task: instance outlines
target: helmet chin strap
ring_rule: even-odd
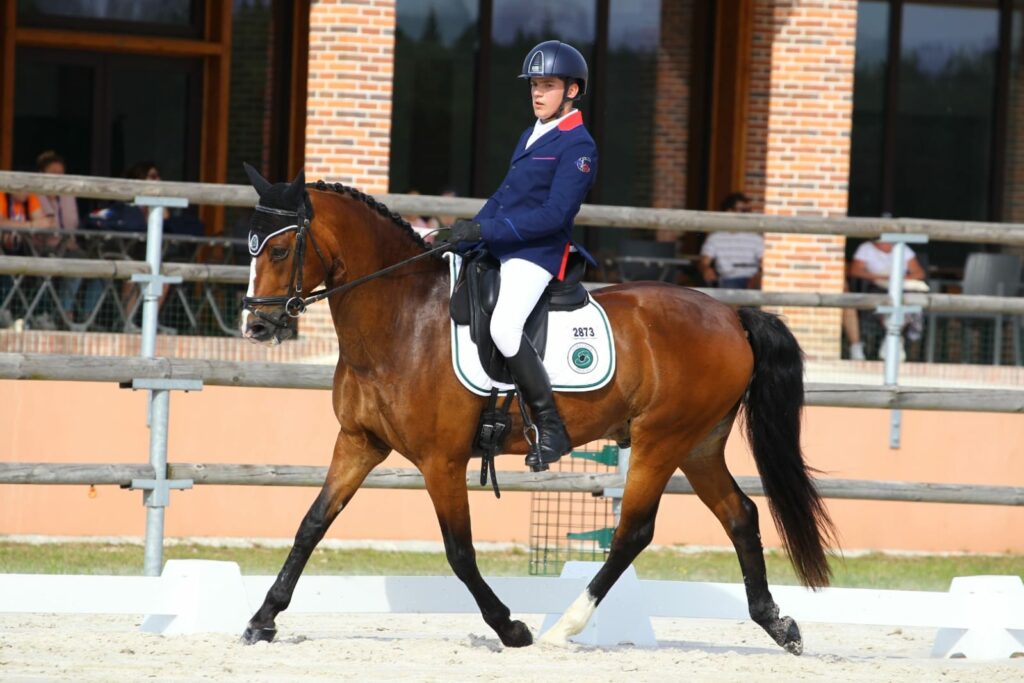
[[[553,115],[545,119],[541,119],[541,122],[546,124],[564,115],[567,103],[571,104],[575,99],[568,96],[568,90],[571,84],[570,79],[564,79],[563,96],[561,102]]]

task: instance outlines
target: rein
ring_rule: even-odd
[[[265,239],[289,230],[297,230],[295,251],[288,294],[283,296],[242,297],[243,308],[250,310],[255,316],[278,327],[284,327],[288,324],[282,317],[274,318],[254,309],[253,306],[281,306],[288,317],[297,318],[306,311],[310,304],[349,290],[390,273],[404,266],[429,256],[451,250],[455,245],[451,243],[445,243],[419,254],[347,283],[332,287],[327,286],[320,290],[311,292],[308,296],[302,297],[302,266],[305,254],[305,239],[307,235],[322,264],[327,280],[330,281],[329,268],[310,228],[310,221],[303,206],[297,211],[288,211],[258,206],[254,210],[280,216],[294,216],[297,224],[279,230]]]

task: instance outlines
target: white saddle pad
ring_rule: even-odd
[[[591,297],[588,304],[574,311],[551,311],[549,317],[544,363],[550,377],[553,390],[563,392],[584,392],[601,388],[610,382],[615,372],[615,352],[612,331],[605,312],[601,306]],[[481,395],[488,395],[493,386],[504,392],[513,388],[510,384],[493,381],[483,369],[475,344],[471,339],[469,327],[451,322],[453,368],[460,382],[472,392]],[[452,289],[456,280],[461,258],[455,254],[445,254],[450,260]]]

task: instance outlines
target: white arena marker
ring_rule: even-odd
[[[200,560],[168,560],[160,577],[163,600],[168,613],[149,614],[140,627],[142,631],[167,635],[198,633],[218,633],[241,634],[252,614],[239,568],[235,562]]]
[[[943,628],[938,631],[932,652],[932,657],[984,659],[1001,659],[1024,656],[1024,629],[1013,629],[1006,626],[1019,622],[1024,614],[1024,584],[1019,576],[972,576],[953,578],[949,594],[963,597],[967,628]]]
[[[640,647],[657,647],[657,643],[643,596],[642,589],[634,568],[630,566],[616,582],[581,633],[570,638],[574,643],[600,647],[612,647],[623,644],[630,644]],[[563,567],[561,578],[590,580],[604,563],[597,562],[567,561]],[[542,635],[557,623],[562,614],[547,614],[541,628]]]

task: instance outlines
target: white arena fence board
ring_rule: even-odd
[[[168,634],[203,632],[240,633],[273,582],[274,576],[242,577],[235,563],[198,560],[171,560],[160,577],[61,576],[12,574],[0,575],[0,613],[93,613],[148,614],[142,630]],[[1019,577],[964,577],[955,579],[950,592],[830,588],[815,592],[796,586],[772,586],[772,593],[782,612],[801,622],[815,622],[936,628],[941,630],[937,642],[947,650],[973,632],[988,632],[988,643],[1005,649],[987,655],[997,657],[1024,650],[1024,584]],[[301,576],[288,611],[292,613],[417,613],[430,614],[477,613],[478,608],[461,581],[451,576]],[[745,620],[749,618],[743,584],[638,580],[632,571],[615,585],[594,617],[596,623],[603,619],[647,621],[652,617]],[[580,595],[599,563],[568,563],[563,577],[493,577],[487,581],[514,614],[560,614]],[[616,603],[616,595],[640,595],[640,599]],[[616,641],[629,640],[628,634],[618,634]]]

